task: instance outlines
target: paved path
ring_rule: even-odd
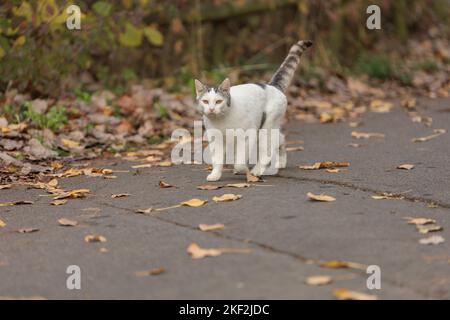
[[[64,206],[50,206],[50,197],[42,197],[43,190],[17,188],[0,191],[0,202],[19,200],[33,200],[36,204],[0,208],[0,218],[8,224],[0,230],[0,296],[13,297],[41,296],[47,298],[242,298],[333,299],[333,288],[344,288],[376,295],[380,298],[450,298],[450,144],[449,133],[423,143],[412,143],[412,138],[431,134],[433,128],[450,128],[450,100],[422,100],[419,104],[423,115],[431,116],[434,121],[432,128],[412,122],[403,109],[397,109],[387,114],[366,113],[361,128],[352,128],[346,123],[324,125],[288,123],[288,141],[303,140],[305,151],[289,153],[288,168],[277,177],[268,177],[265,183],[245,189],[196,190],[197,185],[205,184],[205,166],[178,166],[169,168],[131,169],[133,163],[109,160],[97,162],[92,165],[131,171],[117,173],[118,178],[113,180],[84,177],[60,179],[62,188],[90,188],[93,194],[85,199],[71,200]],[[320,262],[331,260],[351,261],[365,265],[378,265],[381,269],[382,290],[367,290],[366,285],[367,275],[364,270],[320,268]],[[447,242],[428,246],[417,243],[419,239],[430,236],[421,234],[403,217],[426,217],[435,219],[444,230],[433,234],[445,237]],[[185,250],[193,241],[206,248],[226,247],[252,249],[248,254],[232,253],[193,261]],[[352,164],[347,170],[336,173],[300,170],[296,166],[320,161],[348,161]],[[195,197],[210,200],[207,204],[199,208],[181,207],[150,215],[138,215],[134,210],[151,207],[167,207]],[[81,290],[67,290],[66,285],[67,265],[78,265],[81,269]],[[386,133],[385,139],[354,140],[350,137],[353,130]],[[335,281],[325,286],[310,286],[305,283],[306,278],[315,275],[331,275]],[[306,192],[330,194],[338,199],[334,203],[320,203],[308,201]],[[242,193],[242,200],[226,203],[214,203],[211,197],[225,193]],[[383,192],[403,194],[404,200],[373,200],[371,195]],[[223,223],[226,227],[222,230],[204,232],[197,229],[199,223]],[[157,276],[137,277],[135,271],[164,267],[166,272]],[[84,236],[88,234],[100,234],[108,238],[106,243],[85,243]],[[59,227],[57,220],[63,217],[79,221],[78,227]],[[25,227],[37,227],[40,231],[22,235],[13,231]],[[223,183],[243,181],[241,177],[226,173]],[[410,171],[395,169],[399,164],[413,163],[416,167]],[[162,189],[157,186],[160,179],[177,187]],[[111,194],[130,192],[130,197],[112,199]],[[363,144],[360,148],[349,147],[349,143]]]

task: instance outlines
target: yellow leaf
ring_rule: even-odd
[[[223,195],[218,197],[218,196],[213,197],[213,201],[218,202],[225,202],[234,201],[242,198],[242,195],[230,194],[225,194]]]
[[[214,224],[210,225],[206,224],[199,224],[199,226],[198,226],[201,231],[206,231],[219,230],[224,228],[225,226],[222,224]]]
[[[148,41],[152,44],[156,46],[160,46],[162,45],[164,41],[164,37],[163,36],[159,30],[152,26],[147,26],[149,27],[144,28],[144,33]]]
[[[65,200],[55,200],[51,202],[52,205],[57,206],[63,205],[67,203],[67,200],[63,199]]]
[[[411,164],[403,164],[398,166],[397,165],[397,169],[410,170],[414,168],[415,166]]]
[[[204,249],[200,247],[195,243],[192,243],[187,249],[187,251],[192,258],[193,259],[200,259],[206,257],[213,257],[222,255],[224,253],[248,253],[252,251],[248,249],[223,248],[220,248]]]
[[[63,192],[59,194],[55,197],[52,199],[56,200],[70,198],[81,198],[85,197],[86,194],[90,192],[90,190],[88,189],[74,189],[76,190],[66,191],[68,192]]]
[[[375,295],[371,295],[354,291],[350,291],[346,289],[342,288],[338,288],[333,291],[335,297],[341,300],[377,300],[377,296]]]
[[[41,21],[46,22],[44,23],[49,23],[59,15],[59,10],[58,6],[55,1],[56,0],[42,0],[44,1],[39,1],[38,7],[38,11],[40,15]]]
[[[165,269],[163,268],[156,268],[152,269],[143,271],[139,271],[135,272],[135,275],[139,277],[148,276],[160,275],[161,274],[165,272]]]
[[[206,202],[207,204],[207,200],[203,200],[195,198],[187,201],[181,202],[180,204],[184,206],[194,207],[198,207],[203,206]]]
[[[105,237],[100,235],[86,235],[84,239],[86,243],[87,242],[105,242],[107,241]]]
[[[30,21],[32,19],[33,11],[31,5],[27,2],[29,1],[23,1],[19,7],[13,7],[12,10],[13,14],[17,16],[25,17],[27,21]]]
[[[61,141],[64,146],[70,149],[72,149],[76,148],[80,146],[80,143],[78,141],[74,141],[69,139],[66,139],[62,138]]]
[[[246,176],[247,182],[251,183],[252,181],[252,183],[257,182],[263,182],[263,180],[259,177],[253,175],[249,172],[247,172]]]
[[[323,194],[319,195],[315,195],[315,194],[309,192],[307,195],[310,200],[322,202],[331,202],[336,200],[337,199],[333,197],[328,195]]]
[[[58,220],[58,223],[62,226],[74,226],[78,225],[78,222],[76,221],[64,218],[62,218]]]
[[[421,225],[432,224],[436,223],[436,220],[427,218],[416,218],[407,217],[403,218],[408,220],[408,224]]]
[[[384,138],[385,136],[384,134],[378,133],[370,133],[354,131],[351,134],[352,137],[357,139],[361,139],[378,138]]]
[[[23,35],[19,36],[15,41],[14,40],[13,47],[23,46],[26,42],[26,37]]]
[[[330,276],[324,275],[321,275],[317,276],[312,276],[307,278],[306,280],[306,284],[311,285],[317,286],[330,284],[332,281],[332,277]]]
[[[0,218],[0,228],[2,228],[6,226],[6,223],[2,220]]]
[[[142,30],[139,29],[129,22],[127,22],[125,26],[125,30],[124,32],[119,34],[119,41],[123,46],[130,47],[136,47],[141,45],[142,41]]]
[[[197,189],[202,190],[216,190],[222,188],[222,186],[218,185],[200,185],[202,186],[198,186]]]
[[[233,184],[227,184],[226,187],[239,188],[245,188],[250,187],[250,184],[248,183],[237,183]]]

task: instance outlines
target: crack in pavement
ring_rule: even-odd
[[[208,231],[207,233],[222,239],[225,239],[241,243],[249,244],[255,246],[264,251],[276,254],[287,256],[307,265],[314,265],[320,268],[323,268],[319,265],[327,260],[317,260],[305,258],[304,256],[288,251],[276,248],[270,245],[249,239],[245,239],[231,236],[225,234],[217,231]],[[198,229],[198,227],[176,221],[162,217],[157,213],[150,213],[148,214],[138,213],[133,209],[99,201],[94,201],[98,204],[113,208],[130,212],[137,215],[147,216],[169,224],[199,232],[206,233]],[[407,286],[394,280],[387,278],[384,275],[383,281],[397,288],[405,288],[410,290],[417,294],[430,299],[437,299],[438,297]],[[362,264],[350,262],[356,267],[341,268],[349,273],[364,277],[366,274],[366,270],[367,266]]]
[[[365,187],[358,186],[354,184],[347,182],[342,182],[334,180],[324,180],[316,178],[311,178],[301,177],[289,175],[278,174],[277,177],[305,182],[312,182],[324,184],[329,184],[367,193],[379,194],[383,194],[388,193],[395,197],[403,197],[395,200],[404,200],[415,203],[421,203],[427,205],[433,205],[439,208],[450,209],[450,204],[437,200],[422,197],[408,196],[403,193],[394,192],[388,191],[382,191]]]

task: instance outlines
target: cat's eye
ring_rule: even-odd
[[[209,104],[209,101],[207,100],[203,100],[201,101],[205,104]]]
[[[220,104],[224,101],[222,100],[216,100],[215,102],[216,104]]]

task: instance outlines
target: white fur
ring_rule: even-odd
[[[259,130],[262,122],[264,111],[267,115],[262,129],[280,129],[281,125],[287,106],[287,100],[285,95],[279,90],[273,86],[267,85],[263,88],[254,84],[245,84],[230,87],[231,105],[229,106],[224,102],[218,106],[213,101],[220,100],[224,100],[222,96],[213,90],[210,90],[202,96],[199,102],[199,106],[202,110],[204,114],[203,118],[206,130],[213,128],[220,130],[225,138],[226,133],[226,129],[254,129]],[[221,178],[223,166],[223,154],[215,155],[216,146],[210,141],[211,158],[213,167],[212,171],[207,178],[208,181],[216,181]],[[252,168],[252,174],[259,176],[263,175],[271,160],[266,157],[258,160],[257,164]],[[280,160],[274,165],[278,168],[286,167],[286,155],[284,145],[284,137],[282,136],[280,140]],[[246,164],[235,164],[235,173],[244,173],[248,170]],[[204,104],[201,100],[208,100],[209,104]],[[211,105],[212,112],[206,111]],[[266,154],[262,149],[259,153]],[[273,150],[274,153],[279,150]],[[221,149],[225,150],[225,146]]]

